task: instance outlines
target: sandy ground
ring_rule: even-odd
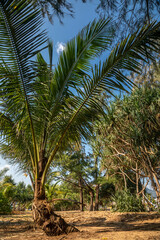
[[[54,236],[50,237],[46,236],[42,230],[33,228],[33,224],[32,217],[31,213],[26,213],[7,216],[0,216],[0,240],[65,240],[160,240],[160,214],[152,212],[148,213],[113,213],[108,211],[90,212],[69,211],[67,212],[56,212],[59,214],[68,222],[76,226],[80,231],[80,232],[68,234],[69,235]]]

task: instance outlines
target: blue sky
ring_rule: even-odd
[[[79,0],[73,2],[73,6],[75,13],[73,18],[70,16],[66,16],[63,20],[64,24],[63,25],[59,22],[58,18],[54,18],[54,23],[52,26],[46,18],[45,21],[44,27],[47,29],[49,38],[53,41],[54,47],[53,65],[54,64],[56,64],[58,59],[58,55],[57,51],[59,45],[59,47],[64,44],[69,40],[73,38],[82,28],[95,18],[98,18],[98,13],[97,15],[95,11],[98,1],[96,0],[89,1],[84,4]],[[17,166],[10,166],[0,155],[0,170],[7,166],[10,170],[6,174],[11,174],[16,182],[23,181],[27,184],[30,184],[30,181],[28,177],[25,177],[23,173],[17,172]],[[47,56],[45,52],[45,58],[47,61]]]
[[[57,48],[57,43],[64,43],[64,44],[69,40],[73,38],[79,31],[91,21],[95,18],[98,18],[98,14],[96,14],[95,10],[97,5],[99,1],[95,0],[89,1],[85,4],[83,3],[79,0],[80,1],[73,1],[73,6],[75,13],[75,17],[73,18],[69,16],[66,15],[64,19],[63,20],[64,24],[60,24],[58,18],[54,18],[54,24],[52,25],[48,22],[50,21],[45,21],[45,27],[48,31],[48,35],[51,40],[53,40],[54,48],[54,63],[55,65],[58,59]]]

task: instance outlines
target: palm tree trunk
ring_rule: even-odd
[[[40,161],[39,163],[39,168],[40,170],[38,179],[35,179],[34,198],[33,204],[32,206],[33,216],[34,222],[44,230],[47,235],[54,235],[54,236],[66,233],[66,234],[72,232],[78,231],[78,229],[73,226],[67,224],[62,217],[54,213],[54,211],[52,205],[47,202],[45,195],[45,190],[44,188],[41,180],[44,167],[43,161]],[[42,164],[41,166],[40,164],[41,162]]]

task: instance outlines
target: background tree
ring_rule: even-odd
[[[0,212],[1,216],[3,214],[10,214],[12,210],[11,207],[9,200],[4,196],[2,191],[1,190],[0,188]]]
[[[0,170],[0,214],[10,214],[12,210],[11,205],[9,199],[5,197],[4,192],[4,187],[3,180],[5,176],[5,175],[9,169],[7,168],[3,168],[5,169]]]
[[[97,140],[96,131],[93,131],[93,134],[91,138],[90,139],[89,144],[92,150],[92,155],[91,153],[93,160],[93,169],[91,174],[93,179],[92,181],[92,185],[94,185],[95,189],[95,199],[94,210],[97,211],[99,210],[99,193],[101,180],[102,176],[101,159],[101,149],[102,147],[100,142],[98,141]]]
[[[0,181],[1,181],[9,169],[6,167],[1,170],[0,171]]]
[[[152,19],[157,20],[160,13],[160,5],[159,1],[155,0],[106,0],[100,0],[96,1],[97,5],[94,10],[101,16],[111,17],[115,19],[116,25],[117,27],[121,28],[122,35],[127,34],[131,31],[135,31],[141,24],[150,23]],[[69,15],[74,16],[74,8],[72,3],[66,0],[28,0],[28,2],[32,2],[35,6],[39,6],[44,16],[48,15],[47,16],[50,22],[54,22],[53,21],[54,16],[58,17],[62,24],[63,19],[65,15]],[[87,2],[87,0],[82,0],[83,3]],[[91,1],[90,4],[95,4],[95,2]]]
[[[18,210],[19,211],[23,210],[24,211],[27,209],[31,209],[31,205],[33,198],[33,190],[31,186],[29,185],[26,186],[23,181],[16,184],[12,176],[10,175],[11,176],[5,175],[7,176],[4,176],[0,183],[0,193],[2,197],[2,200],[0,204],[0,208],[3,213],[4,214],[11,213],[11,210],[14,211]],[[6,200],[6,208],[4,205]]]
[[[72,185],[76,192],[79,191],[79,195],[80,209],[82,212],[84,209],[84,191],[87,192],[94,197],[94,196],[95,195],[90,193],[94,191],[90,183],[91,173],[92,170],[93,172],[92,160],[91,162],[90,156],[86,155],[84,147],[82,147],[80,143],[79,145],[72,146],[66,151],[58,157],[57,162],[60,175],[58,178],[67,183],[67,182]],[[93,202],[93,199],[90,201]],[[92,205],[91,210],[93,207]]]
[[[73,12],[73,7],[71,3],[65,0],[28,0],[29,3],[32,2],[34,6],[38,6],[41,10],[42,13],[45,18],[46,14],[48,18],[51,23],[53,23],[53,17],[54,15],[58,17],[61,23],[62,23],[62,19],[64,18],[64,15],[69,15],[73,16],[74,10]]]
[[[16,200],[15,196],[16,184],[12,176],[11,175],[7,175],[5,176],[4,177],[1,183],[1,187],[3,194],[4,197],[8,199],[8,201],[10,204],[10,205],[14,211],[16,208]]]
[[[103,157],[104,163],[108,170],[118,173],[120,171],[124,178],[125,188],[127,188],[127,177],[131,182],[135,183],[137,196],[142,192],[140,186],[140,178],[149,178],[157,195],[157,201],[159,202],[159,128],[160,127],[159,120],[159,95],[160,93],[159,88],[152,88],[144,85],[144,86],[138,89],[136,88],[129,96],[125,96],[121,99],[118,99],[110,105],[107,118],[106,116],[106,121],[103,126],[101,125],[99,129],[104,146],[103,151]]]
[[[14,190],[14,202],[16,202],[17,206],[17,210],[20,210],[25,211],[25,209],[31,209],[31,205],[33,198],[33,190],[31,186],[29,185],[26,186],[24,182],[19,182],[16,186],[16,188]]]
[[[97,12],[101,15],[105,15],[107,17],[111,17],[115,19],[115,24],[118,29],[118,33],[117,37],[121,38],[125,36],[130,32],[133,32],[142,24],[150,23],[153,19],[156,20],[159,18],[160,14],[160,2],[156,0],[104,0],[100,0],[100,2],[97,8]]]

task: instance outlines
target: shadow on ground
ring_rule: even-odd
[[[156,213],[150,215],[146,213],[147,214],[132,213],[134,214],[126,213],[128,214],[123,214],[118,216],[115,220],[110,220],[104,217],[102,218],[98,217],[94,217],[90,218],[87,222],[84,223],[79,221],[75,222],[73,222],[74,225],[78,227],[100,227],[101,229],[95,232],[101,232],[120,231],[134,231],[132,230],[141,231],[160,231],[160,214]],[[153,221],[156,220],[156,222]]]
[[[95,212],[89,213],[91,212],[86,212],[82,213],[77,211],[77,212],[64,212],[59,213],[68,223],[72,224],[78,228],[81,232],[77,233],[77,238],[84,234],[86,238],[84,239],[90,239],[90,236],[97,234],[120,232],[124,233],[127,232],[131,232],[131,236],[135,231],[138,233],[142,232],[146,232],[147,235],[152,233],[156,231],[160,237],[160,214],[156,213],[121,213]],[[28,238],[25,237],[25,239],[47,239],[39,229],[35,230],[34,224],[32,219],[31,212],[29,215],[23,214],[25,215],[20,215],[4,216],[0,217],[0,236],[4,239],[12,239],[12,237],[16,235],[18,240],[24,239],[19,237],[23,235],[23,233],[27,234]],[[74,239],[75,235],[73,234],[65,238],[68,239]],[[37,234],[41,234],[40,238],[37,238]],[[159,237],[154,239],[160,239]],[[36,235],[34,238],[33,234]],[[52,239],[57,239],[56,237]],[[101,237],[97,239],[102,239]]]
[[[34,226],[32,221],[22,220],[20,220],[20,219],[15,217],[8,221],[0,221],[0,235],[1,237],[5,237],[6,235],[10,235],[12,234],[25,232],[31,229],[33,229]]]

